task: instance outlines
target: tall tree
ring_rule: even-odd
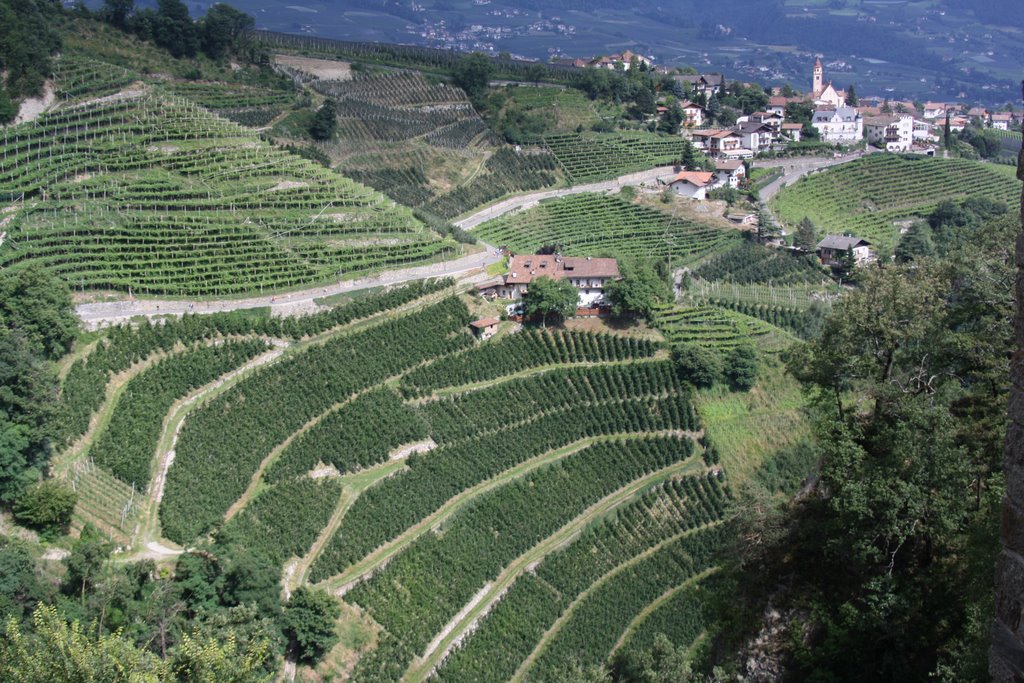
[[[605,287],[605,295],[611,303],[613,312],[617,316],[633,313],[649,319],[658,304],[669,302],[673,299],[671,285],[660,277],[648,261],[636,259],[620,261],[622,276],[619,280],[610,281]]]
[[[299,661],[314,662],[321,658],[339,640],[334,623],[340,615],[340,608],[336,599],[328,593],[299,586],[295,591],[284,611],[282,618],[285,634],[289,639]]]
[[[337,128],[337,118],[335,106],[333,102],[328,100],[316,112],[310,125],[309,133],[316,140],[322,141],[330,139],[334,136]]]
[[[454,68],[453,73],[453,81],[466,92],[472,102],[479,107],[483,102],[490,81],[495,71],[494,62],[488,57],[478,51],[461,58]]]
[[[847,106],[854,107],[858,106],[858,98],[853,84],[850,84],[846,90],[845,103]]]
[[[187,7],[181,0],[157,0],[157,9],[155,18],[154,39],[157,44],[167,50],[175,57],[194,57],[198,52],[200,45],[200,35],[197,27],[189,15]]]
[[[202,51],[212,59],[220,59],[227,55],[229,51],[238,51],[241,46],[241,42],[254,27],[254,19],[249,15],[223,3],[215,3],[207,12],[199,24]]]
[[[800,222],[794,235],[794,246],[806,252],[815,252],[817,245],[817,239],[816,228],[809,218],[805,216]]]

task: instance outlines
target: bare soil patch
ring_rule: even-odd
[[[306,73],[318,78],[328,80],[352,80],[351,63],[338,61],[303,57],[291,55],[274,55],[274,63],[292,68]]]

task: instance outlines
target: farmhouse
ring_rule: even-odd
[[[679,104],[684,116],[684,125],[688,127],[698,127],[703,125],[705,112],[704,108],[688,100],[684,100]]]
[[[924,104],[922,114],[925,119],[936,119],[945,116],[947,110],[954,109],[956,107],[939,102],[927,102]]]
[[[838,266],[842,264],[842,260],[848,252],[852,251],[855,264],[859,265],[871,260],[870,242],[858,237],[839,235],[828,235],[816,246],[820,262],[824,265],[831,266]]]
[[[680,196],[701,200],[705,200],[707,190],[713,186],[715,174],[708,172],[682,171],[675,175],[660,178],[659,182],[672,188],[675,193]]]
[[[495,335],[497,331],[499,322],[498,318],[489,317],[473,321],[470,325],[477,338],[481,340],[485,340]]]
[[[915,128],[913,116],[907,115],[891,115],[887,116],[869,117],[864,120],[864,130],[868,143],[891,152],[907,152],[913,144]]]
[[[853,107],[841,106],[834,109],[819,109],[815,111],[812,120],[812,126],[818,130],[822,141],[836,143],[855,143],[863,137],[863,120],[859,113]]]
[[[991,123],[991,127],[998,130],[1009,130],[1013,117],[1012,113],[995,113],[990,116]]]
[[[579,290],[578,308],[591,308],[604,304],[604,289],[606,282],[619,278],[619,271],[616,258],[566,257],[555,255],[517,255],[512,257],[509,266],[509,273],[502,279],[477,288],[481,295],[509,299],[520,299],[528,290],[528,285],[534,278],[546,276],[555,279],[566,279]]]
[[[768,124],[751,121],[740,124],[736,130],[742,138],[742,148],[750,151],[755,154],[769,150],[771,147],[775,137],[775,133],[772,127]]]

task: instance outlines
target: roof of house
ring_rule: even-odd
[[[945,103],[939,102],[925,102],[923,108],[926,110],[934,110],[939,109],[944,110],[948,108],[953,108],[952,106]]]
[[[691,132],[691,137],[713,137],[722,132],[724,132],[720,129],[705,129],[701,130],[695,130]]]
[[[888,126],[899,122],[900,118],[894,115],[886,115],[884,116],[874,116],[864,118],[864,126]]]
[[[569,257],[563,257],[559,255],[517,255],[512,257],[509,267],[509,274],[505,280],[506,284],[527,284],[537,277],[546,276],[556,280],[571,277],[592,278],[614,278],[619,276],[617,261],[613,258]]]
[[[670,176],[664,179],[665,184],[673,184],[679,182],[683,182],[691,184],[699,188],[707,186],[713,181],[714,174],[710,172],[688,171],[682,171],[674,176]]]
[[[493,278],[475,285],[475,290],[482,291],[505,284],[503,280],[499,278]]]
[[[688,100],[684,100],[679,103],[680,108],[685,110],[686,109],[698,109],[703,111],[705,109],[697,104]]]
[[[1010,121],[1014,118],[1012,113],[995,113],[991,115],[992,121]]]
[[[779,113],[773,112],[758,111],[753,113],[749,115],[751,119],[778,118],[783,118]]]
[[[803,128],[803,124],[799,123],[782,123],[782,129],[787,130],[800,130]]]
[[[855,108],[847,106],[841,106],[837,108],[820,108],[815,111],[813,117],[813,122],[827,122],[837,118],[843,121],[855,121],[860,115]]]
[[[724,170],[733,171],[739,168],[743,167],[743,162],[739,160],[717,160],[715,163],[716,170]]]
[[[817,248],[820,249],[845,250],[862,246],[870,246],[871,243],[861,238],[853,236],[835,235],[828,235],[822,241],[818,243]]]
[[[499,321],[497,318],[491,317],[476,320],[470,323],[471,326],[478,329],[484,329],[491,326],[497,325]]]
[[[742,134],[747,134],[759,132],[771,132],[772,128],[766,124],[752,121],[747,122],[739,125],[737,130]]]

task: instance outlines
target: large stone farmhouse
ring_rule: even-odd
[[[500,280],[482,283],[476,287],[480,295],[513,300],[522,299],[533,279],[546,276],[558,280],[568,280],[579,292],[578,308],[595,308],[605,303],[604,290],[606,283],[620,276],[617,260],[613,258],[565,257],[554,255],[515,255],[510,261],[508,274]]]

